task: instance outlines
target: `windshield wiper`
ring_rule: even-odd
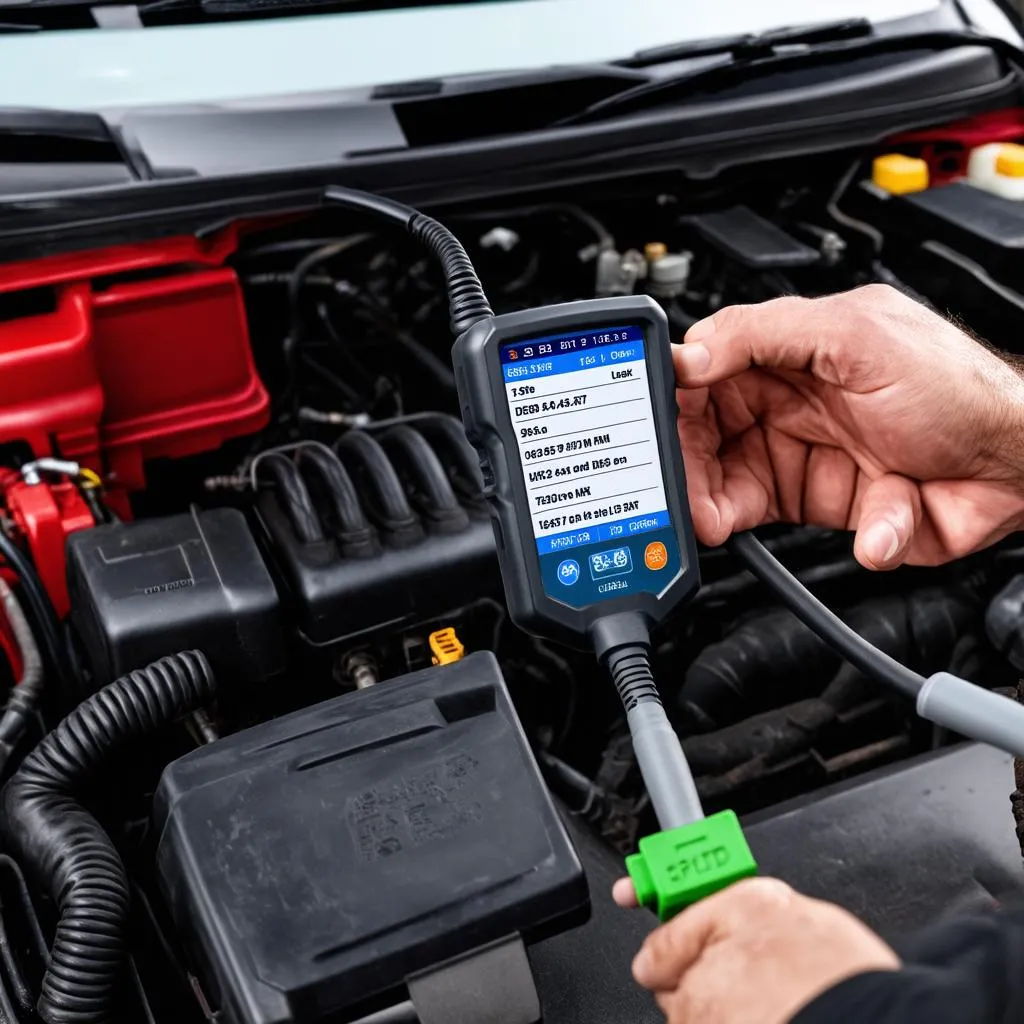
[[[758,34],[744,34],[670,44],[638,51],[629,58],[615,62],[625,67],[641,68],[683,60],[729,54],[736,60],[748,60],[772,55],[777,47],[798,44],[810,45],[826,42],[833,42],[872,35],[873,29],[871,22],[864,18],[847,19],[806,25],[781,27]]]
[[[814,44],[797,42],[794,34],[785,36],[785,44],[776,40],[758,56],[744,57],[648,81],[616,93],[552,123],[548,127],[567,127],[593,123],[642,111],[724,86],[732,86],[743,79],[785,70],[812,68],[852,59],[917,50],[943,50],[971,46],[984,46],[994,51],[1018,71],[1024,70],[1024,55],[1007,40],[967,31],[935,31],[898,36],[874,36]],[[674,55],[654,61],[650,55],[656,51],[646,51],[647,56],[637,55],[620,63],[626,65],[639,57],[653,64],[681,59]],[[733,53],[731,46],[714,51],[719,54]],[[678,53],[678,49],[664,48],[661,53]]]

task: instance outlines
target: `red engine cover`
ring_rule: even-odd
[[[160,456],[178,457],[214,449],[229,438],[261,430],[269,420],[269,399],[254,366],[240,287],[234,271],[222,265],[237,243],[234,231],[227,231],[206,242],[189,237],[48,258],[0,267],[0,294],[53,287],[57,308],[44,314],[0,320],[0,443],[25,439],[37,456],[55,453],[71,457],[110,475],[112,484],[129,489],[144,488],[143,461]],[[141,280],[125,279],[140,272],[150,275]]]

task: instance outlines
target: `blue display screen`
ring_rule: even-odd
[[[501,346],[501,365],[509,411],[515,433],[545,593],[562,603],[579,608],[638,591],[661,593],[681,571],[680,555],[667,505],[647,371],[645,334],[641,326],[627,325],[526,339]]]

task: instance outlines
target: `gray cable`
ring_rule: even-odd
[[[625,708],[636,758],[661,829],[665,831],[700,820],[705,817],[693,777],[678,737],[667,717],[654,681],[649,656],[649,635],[646,621],[639,614],[625,613],[602,619],[594,624],[591,635],[599,661],[607,667]]]

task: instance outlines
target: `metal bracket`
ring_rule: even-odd
[[[514,936],[410,977],[407,982],[411,1000],[422,1024],[536,1024],[541,1015],[540,1002],[529,961],[521,937]]]

